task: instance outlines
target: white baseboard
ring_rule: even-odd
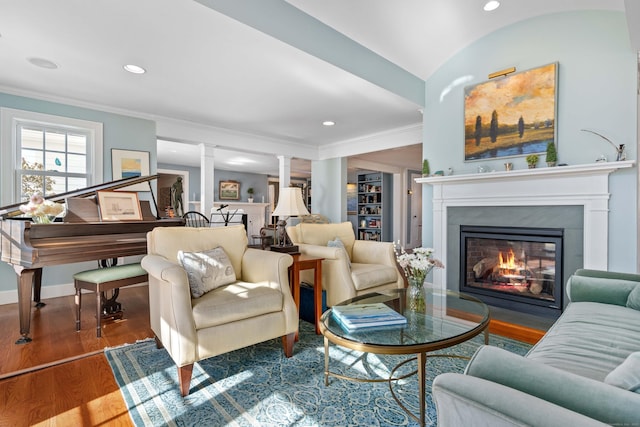
[[[42,286],[41,291],[41,300],[52,298],[75,295],[75,288],[73,283],[69,283],[67,284],[54,285],[46,286]],[[0,291],[0,305],[18,303],[18,294],[17,289],[14,290]],[[131,287],[147,285],[149,283],[145,282],[140,284],[132,285]],[[83,292],[91,292],[83,290]]]

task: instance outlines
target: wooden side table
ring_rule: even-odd
[[[322,261],[325,259],[316,257],[297,253],[299,254],[291,254],[294,260],[290,270],[290,281],[292,289],[292,294],[299,313],[300,309],[300,272],[304,270],[314,269],[314,282],[313,286],[314,290],[314,321],[316,334],[320,334],[319,324],[322,313]],[[296,340],[299,338],[296,333]]]

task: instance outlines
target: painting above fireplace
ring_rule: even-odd
[[[556,317],[562,312],[562,281],[563,229],[552,228],[520,227],[468,226],[462,225],[460,229],[460,291],[475,295],[489,304],[519,312]]]

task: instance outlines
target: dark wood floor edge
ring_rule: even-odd
[[[534,344],[538,342],[546,332],[546,331],[506,322],[494,319],[490,319],[489,331],[490,333],[510,338],[531,344]]]
[[[17,376],[30,373],[41,370],[56,366],[75,361],[81,359],[93,356],[104,353],[104,349],[100,349],[94,351],[70,357],[39,365],[24,369],[3,374],[0,375],[0,381]]]

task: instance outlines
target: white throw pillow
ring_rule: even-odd
[[[640,352],[634,352],[629,355],[622,364],[617,367],[606,376],[604,382],[633,392],[640,393]]]
[[[236,277],[235,272],[229,258],[222,247],[217,247],[213,249],[201,252],[190,252],[178,251],[178,260],[187,273],[192,297],[197,298],[208,292],[221,286],[236,282]]]

